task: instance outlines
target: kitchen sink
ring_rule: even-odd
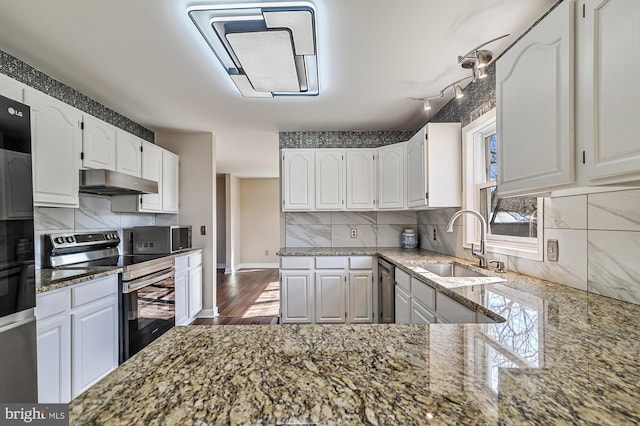
[[[485,277],[486,275],[465,268],[460,265],[456,264],[448,263],[431,263],[429,264],[422,264],[421,267],[426,270],[442,277]]]

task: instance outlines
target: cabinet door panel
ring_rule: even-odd
[[[312,291],[313,287],[312,272],[281,272],[281,297],[282,323],[311,323],[313,318],[312,304],[313,296]]]
[[[436,322],[436,316],[425,307],[418,302],[412,298],[411,303],[411,324],[430,324]]]
[[[498,166],[498,190],[500,196],[534,193],[575,182],[573,115],[574,1],[564,1],[499,59],[496,66]]]
[[[70,392],[71,380],[70,327],[68,314],[60,315],[37,322],[37,344],[38,392],[38,403],[68,403],[71,398]]]
[[[17,81],[10,78],[4,75],[0,75],[0,95],[4,96],[17,101],[21,102],[23,101],[22,90],[22,84]]]
[[[415,207],[425,205],[426,184],[426,180],[428,176],[426,172],[425,155],[425,147],[424,130],[420,129],[411,139],[407,144],[407,203],[408,207]],[[440,185],[446,184],[441,181]]]
[[[176,273],[175,280],[175,321],[176,325],[186,325],[188,322],[188,297],[187,274],[185,271],[180,273]]]
[[[315,182],[316,186],[315,193],[315,208],[318,210],[342,210],[344,207],[344,151],[340,150],[316,150],[315,155]]]
[[[116,137],[116,171],[141,178],[142,170],[142,151],[141,153],[142,140],[124,131],[118,130]]]
[[[282,171],[283,175],[282,184],[283,210],[313,210],[315,206],[315,200],[314,191],[315,189],[314,152],[310,150],[295,150],[283,152],[283,160]]]
[[[190,270],[189,271],[189,293],[188,297],[189,311],[189,317],[192,318],[196,317],[198,313],[202,310],[202,268],[203,267],[199,266]]]
[[[90,116],[84,115],[83,145],[83,167],[91,169],[99,169],[116,170],[116,127]]]
[[[640,100],[640,83],[637,78],[623,78],[631,70],[638,70],[640,66],[640,2],[633,0],[586,0],[586,17],[579,23],[583,26],[579,41],[583,44],[581,54],[584,60],[579,68],[585,75],[580,86],[585,100],[579,105],[587,110],[583,122],[580,127],[585,126],[587,177],[597,184],[599,179],[640,172],[640,146],[636,127],[638,98]],[[619,181],[625,181],[623,176]]]
[[[395,323],[402,324],[408,324],[411,322],[410,295],[397,285],[395,287]]]
[[[315,274],[315,299],[316,323],[344,323],[346,318],[345,293],[344,289],[345,277],[344,272],[323,272]]]
[[[355,210],[359,209],[366,210],[373,210],[375,207],[375,162],[374,158],[375,152],[373,149],[346,150],[346,208],[350,210]]]
[[[373,275],[371,271],[366,272],[349,272],[349,305],[348,314],[350,323],[369,323],[373,322]]]
[[[143,142],[142,163],[142,178],[149,179],[158,182],[158,194],[150,194],[142,195],[142,201],[141,205],[143,210],[148,211],[160,211],[162,208],[162,195],[163,191],[162,172],[162,167],[163,163],[162,158],[163,149],[151,143]]]
[[[25,103],[31,107],[31,118],[33,165],[34,205],[54,206],[79,207],[78,193],[80,156],[82,140],[82,132],[80,125],[82,114],[73,108],[33,89],[27,88],[25,92]]]
[[[400,209],[404,207],[405,155],[405,143],[396,144],[378,149],[378,207],[381,209]]]
[[[74,398],[118,366],[118,312],[117,295],[112,295],[77,310],[71,314],[73,367],[72,372],[73,389],[72,397]]]
[[[179,159],[177,155],[167,151],[163,151],[162,156],[163,160],[162,173],[162,180],[163,178],[162,188],[163,192],[162,197],[162,210],[165,212],[172,212],[177,213],[179,209]]]

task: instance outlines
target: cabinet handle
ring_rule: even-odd
[[[428,192],[426,192],[425,195],[425,199],[428,199]]]

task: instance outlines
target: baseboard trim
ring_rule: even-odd
[[[201,310],[199,314],[198,313],[197,318],[215,318],[219,316],[218,307],[213,308],[215,309],[205,309]]]
[[[239,264],[236,269],[236,270],[241,269],[275,269],[279,268],[279,264],[277,263],[242,263],[244,264]]]
[[[217,269],[225,269],[226,271],[226,264],[224,263],[218,263],[217,265]]]

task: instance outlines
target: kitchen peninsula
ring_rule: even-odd
[[[361,325],[196,326],[175,328],[70,403],[71,424],[192,424],[316,423],[373,424],[517,424],[640,424],[640,358],[640,307],[514,273],[505,274],[506,282],[457,287],[450,290],[505,318],[506,322],[489,324]],[[378,249],[377,254],[408,271],[414,271],[416,262],[466,261],[430,252]]]

